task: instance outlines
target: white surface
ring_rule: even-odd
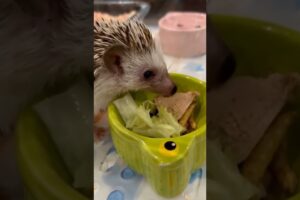
[[[137,174],[130,169],[118,156],[115,151],[112,147],[113,145],[110,137],[106,137],[102,144],[96,147],[99,156],[100,151],[103,156],[104,163],[108,163],[113,164],[105,171],[101,171],[101,159],[95,159],[94,178],[94,198],[102,200],[167,200],[167,199],[159,196],[151,187],[142,175]],[[167,198],[170,200],[206,200],[206,168],[204,167],[194,173],[190,178],[190,182],[184,191],[178,196],[174,198]],[[130,176],[125,177],[122,175],[125,171],[130,172],[129,174]],[[114,162],[115,158],[118,159],[116,163]]]
[[[171,72],[181,73],[193,76],[201,80],[206,81],[206,54],[203,55],[199,57],[189,58],[171,57],[173,56],[164,55],[164,57],[168,70]],[[159,44],[158,30],[158,27],[152,27],[154,26],[150,27],[150,28],[153,33],[155,39],[158,44]]]

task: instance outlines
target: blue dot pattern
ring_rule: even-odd
[[[127,167],[123,169],[121,173],[121,177],[124,179],[130,179],[134,177],[135,177],[136,173],[131,169]]]
[[[193,173],[192,174],[190,178],[190,179],[189,183],[193,183],[197,178],[201,178],[202,176],[202,169],[200,169],[198,170]]]
[[[107,198],[107,200],[124,200],[124,193],[122,191],[118,190],[115,190],[111,192]]]
[[[108,150],[107,155],[108,155],[113,152],[115,152],[115,148],[113,147],[112,147]]]
[[[202,65],[197,63],[188,63],[186,66],[186,68],[191,70],[194,71],[203,71],[204,69]]]

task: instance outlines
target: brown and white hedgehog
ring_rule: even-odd
[[[125,92],[144,89],[159,93],[165,96],[169,96],[175,93],[177,89],[176,85],[171,80],[168,74],[168,72],[160,50],[156,45],[149,30],[142,22],[135,20],[130,20],[122,22],[115,20],[99,20],[94,23],[94,94],[94,115],[106,108],[108,103],[118,95]]]

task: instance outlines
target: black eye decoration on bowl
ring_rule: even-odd
[[[151,78],[155,76],[155,73],[153,71],[149,70],[148,70],[144,72],[144,77],[146,80]]]
[[[167,150],[171,151],[176,149],[176,143],[172,141],[167,141],[164,145],[164,146]]]

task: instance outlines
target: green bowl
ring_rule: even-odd
[[[233,16],[212,15],[212,20],[215,25],[217,30],[234,54],[237,62],[237,75],[246,75],[261,76],[276,72],[283,73],[292,72],[300,72],[300,63],[299,59],[300,53],[300,33],[280,26],[265,22]],[[288,139],[288,155],[291,165],[300,178],[300,153],[299,149],[300,143],[300,124],[298,123],[300,119],[296,119],[294,124],[289,132]],[[300,200],[300,193],[289,199],[290,200]]]
[[[174,138],[153,138],[145,137],[126,129],[122,120],[117,110],[113,104],[110,105],[108,109],[108,117],[113,141],[116,149],[119,154],[130,167],[137,172],[144,175],[149,183],[159,195],[166,197],[173,197],[178,195],[184,190],[188,183],[191,173],[202,166],[205,162],[206,156],[206,86],[204,82],[186,75],[175,74],[171,74],[171,78],[177,85],[179,91],[200,91],[200,98],[198,98],[198,105],[195,112],[196,114],[195,118],[197,123],[198,128],[194,131],[186,135]],[[148,99],[152,99],[155,95],[152,93],[141,91],[139,92],[133,93],[133,97],[138,103]],[[169,141],[176,142],[176,149],[170,151],[165,148],[164,144]]]
[[[46,127],[38,115],[33,110],[29,109],[20,114],[16,129],[16,137],[17,155],[19,167],[26,190],[25,192],[27,200],[37,200],[41,199],[46,200],[63,200],[67,199],[74,200],[87,200],[88,198],[83,195],[72,187],[71,184],[72,179],[69,172],[68,172],[60,155],[56,149],[55,145],[50,136]]]

